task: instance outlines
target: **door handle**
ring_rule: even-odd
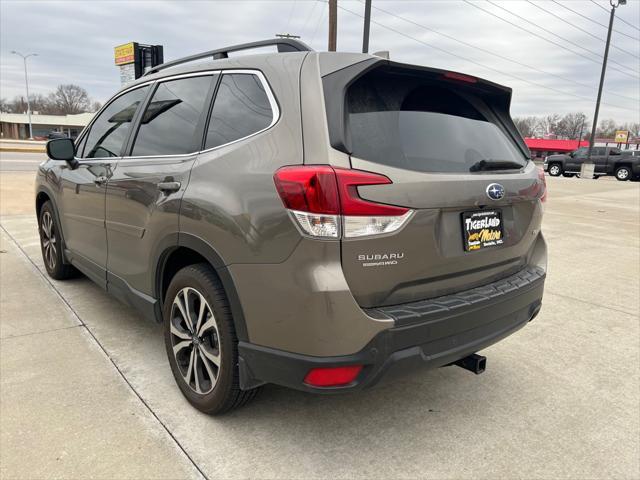
[[[169,193],[174,192],[179,190],[181,186],[181,183],[176,181],[169,181],[165,182],[161,182],[157,184],[157,188],[161,191],[168,194]]]
[[[94,179],[94,183],[98,186],[101,186],[108,182],[108,177],[102,175],[100,176],[99,176]]]

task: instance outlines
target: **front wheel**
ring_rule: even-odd
[[[618,181],[625,181],[630,179],[631,177],[631,171],[629,167],[623,166],[617,169],[615,173],[615,176]]]
[[[62,252],[62,244],[61,231],[59,227],[52,203],[48,201],[41,206],[38,222],[41,250],[44,263],[47,272],[50,277],[56,280],[62,280],[74,277],[77,272],[72,265],[64,263]]]
[[[562,173],[562,169],[560,165],[556,163],[549,165],[548,172],[550,176],[552,176],[556,177],[561,175]]]
[[[173,277],[167,292],[163,309],[165,344],[172,372],[180,389],[189,402],[199,410],[208,414],[220,414],[243,405],[256,396],[257,389],[244,391],[240,389],[239,384],[237,337],[227,298],[219,279],[208,264],[196,264],[182,269]]]

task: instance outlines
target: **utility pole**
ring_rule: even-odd
[[[362,53],[368,53],[369,47],[370,26],[371,14],[371,6],[372,0],[365,0],[365,10],[364,21],[363,38],[363,42]]]
[[[598,118],[603,86],[604,82],[607,62],[610,44],[612,30],[615,14],[615,10],[618,6],[626,4],[627,0],[609,0],[611,7],[610,17],[607,37],[604,55],[602,68],[594,115],[591,135],[589,141],[589,146],[586,163],[591,163],[592,152],[595,140]]]
[[[11,53],[21,56],[23,59],[24,64],[25,82],[26,89],[27,109],[28,118],[29,126],[29,139],[32,140],[33,138],[32,122],[31,117],[30,99],[29,96],[28,75],[27,70],[27,59],[32,56],[37,56],[37,53],[33,53],[25,55],[19,52],[15,51],[11,51]]]
[[[328,47],[328,51],[336,51],[337,45],[337,0],[329,0],[329,24]]]

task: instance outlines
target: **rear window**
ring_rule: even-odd
[[[402,75],[384,72],[372,72],[358,79],[347,91],[347,128],[350,136],[352,156],[394,167],[423,172],[469,172],[483,170],[487,163],[504,166],[496,169],[517,169],[523,167],[527,161],[522,153],[501,127],[491,121],[486,106],[481,99],[457,92],[447,84],[426,81],[417,76]]]

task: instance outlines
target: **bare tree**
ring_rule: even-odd
[[[0,112],[4,112],[9,113],[9,105],[8,101],[4,98],[0,98]]]
[[[563,116],[556,127],[556,134],[561,137],[573,140],[579,139],[580,135],[585,133],[586,117],[585,113],[580,112],[568,113]]]
[[[540,130],[542,134],[555,134],[558,129],[558,126],[561,120],[561,116],[558,114],[552,114],[539,118],[536,126],[538,130]]]
[[[87,91],[82,87],[72,84],[64,84],[58,86],[55,92],[51,93],[48,98],[52,109],[58,114],[76,114],[89,111],[91,104]]]
[[[533,137],[535,134],[535,129],[538,119],[532,115],[527,117],[516,117],[513,119],[516,126],[520,133],[524,137]]]
[[[614,138],[616,130],[620,129],[617,123],[612,119],[603,119],[600,123],[597,129],[596,134],[596,138],[600,137],[601,138]]]

